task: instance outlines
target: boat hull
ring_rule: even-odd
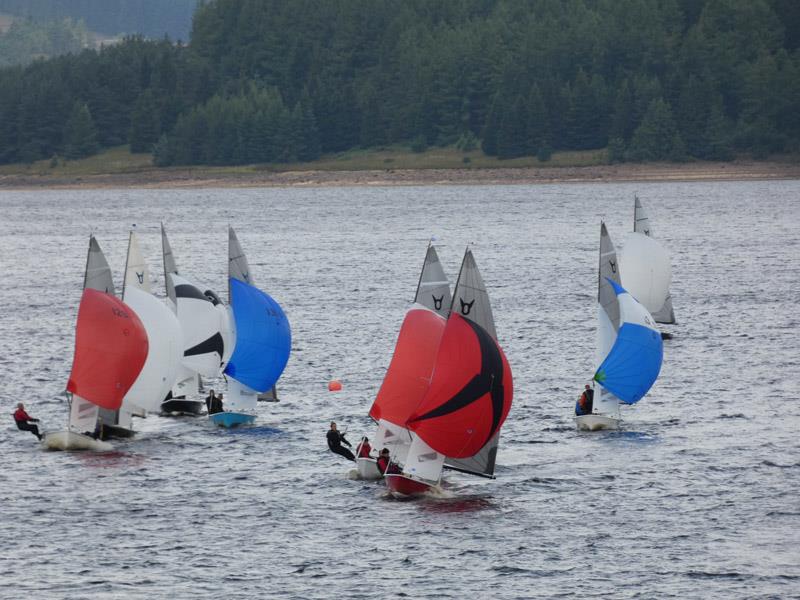
[[[386,473],[385,478],[387,487],[394,496],[399,497],[413,497],[423,495],[432,490],[433,485],[414,479],[410,478],[402,474],[390,474]]]
[[[592,414],[590,415],[586,415],[576,416],[575,419],[576,426],[579,431],[619,430],[620,419],[608,416],[596,414]]]
[[[117,438],[130,438],[134,436],[136,432],[134,430],[119,426],[103,423],[100,432],[100,439],[105,441],[105,440]]]
[[[356,459],[357,468],[360,479],[369,480],[375,480],[380,479],[383,477],[378,468],[376,459],[364,457]]]
[[[95,439],[89,436],[70,431],[46,432],[41,443],[44,449],[50,450],[73,451],[81,450],[94,451],[109,451],[114,449],[110,443]]]
[[[165,400],[161,405],[161,414],[164,416],[197,416],[201,415],[205,407],[205,402],[200,400],[174,399]]]
[[[226,411],[209,415],[209,420],[216,425],[228,428],[235,427],[241,425],[250,424],[255,421],[255,415],[247,413],[231,412]]]

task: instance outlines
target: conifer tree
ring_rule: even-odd
[[[63,137],[64,143],[64,157],[71,159],[82,158],[96,153],[98,149],[96,129],[87,104],[76,102],[65,125]]]

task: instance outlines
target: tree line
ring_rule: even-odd
[[[123,34],[136,34],[154,38],[161,38],[166,35],[173,39],[188,41],[192,15],[199,0],[0,0],[0,12],[33,19],[39,21],[52,21],[67,18],[84,21],[91,30],[112,36]]]
[[[608,148],[611,161],[632,161],[704,159],[726,160],[741,152],[759,156],[800,150],[800,3],[787,0],[402,0],[216,0],[197,6],[189,46],[133,37],[119,45],[0,71],[0,162],[28,161],[129,143],[133,151],[153,151],[156,164],[228,164],[311,160],[323,153],[404,143],[415,146],[480,144],[485,153],[505,159],[535,154],[545,161],[553,151]],[[83,144],[77,135],[95,142]]]

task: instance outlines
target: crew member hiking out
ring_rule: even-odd
[[[344,457],[351,461],[355,461],[355,457],[349,449],[343,447],[342,443],[351,446],[350,442],[346,440],[344,434],[338,431],[335,421],[330,423],[330,429],[327,433],[327,440],[328,446],[331,451]]]
[[[39,432],[38,426],[32,423],[39,422],[39,419],[30,417],[24,408],[24,404],[20,402],[17,405],[17,409],[13,414],[14,419],[19,430],[32,432],[40,441],[43,437]]]

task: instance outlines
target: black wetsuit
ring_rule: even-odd
[[[327,433],[327,442],[330,450],[335,453],[340,455],[354,462],[355,457],[351,451],[342,446],[342,441],[349,446],[352,445],[345,439],[344,434],[334,430],[329,430]]]

